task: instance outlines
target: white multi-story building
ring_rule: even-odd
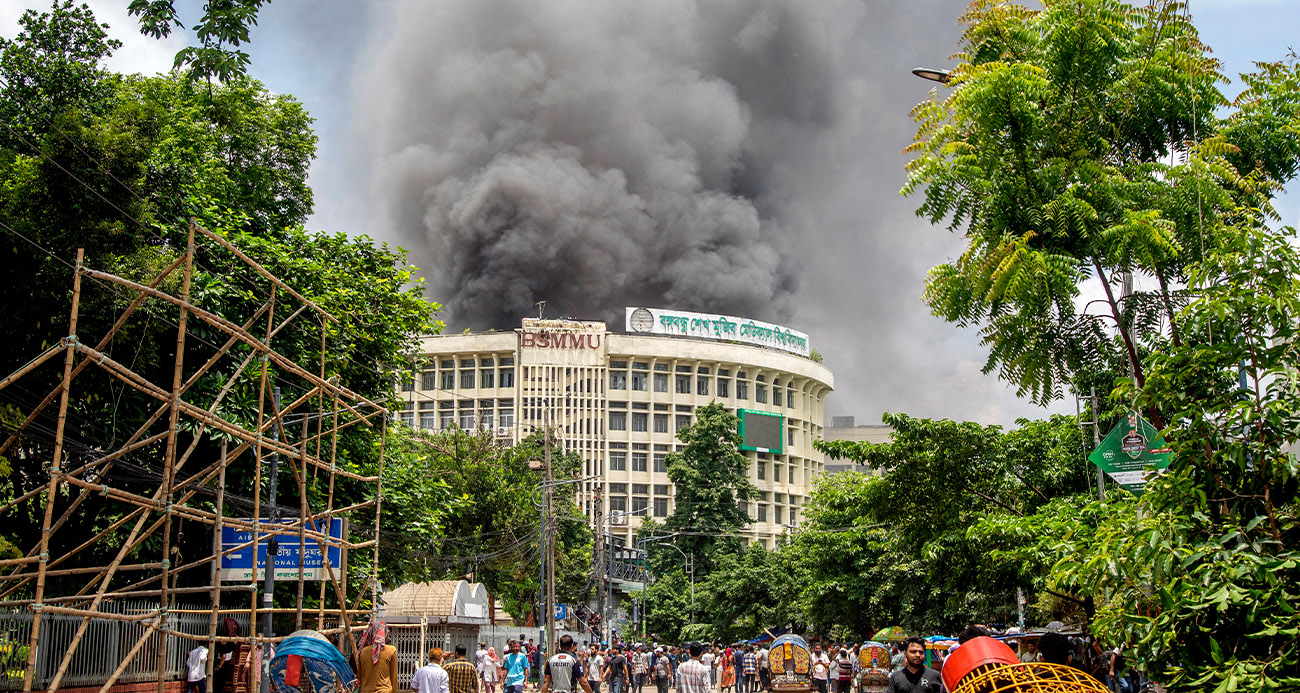
[[[484,429],[509,442],[549,427],[568,449],[585,460],[582,502],[592,522],[607,526],[615,536],[630,539],[643,517],[665,518],[673,511],[674,493],[666,472],[665,455],[681,447],[675,432],[691,423],[696,408],[716,401],[743,418],[747,426],[745,452],[751,461],[749,476],[761,494],[749,507],[751,537],[771,547],[778,536],[799,522],[813,476],[823,470],[823,458],[811,444],[822,436],[823,399],[833,388],[832,372],[808,357],[807,336],[775,326],[739,319],[660,310],[628,309],[627,332],[610,332],[602,322],[528,319],[515,331],[431,336],[422,341],[428,364],[423,376],[403,389],[407,404],[400,416],[410,424],[428,429]]]

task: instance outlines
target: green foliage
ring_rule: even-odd
[[[699,613],[710,619],[715,637],[727,641],[752,638],[766,627],[787,625],[795,619],[800,581],[785,553],[767,550],[760,544],[751,544],[742,552],[720,556],[716,568],[705,580],[698,592],[704,595]]]
[[[879,475],[841,474],[820,478],[809,500],[804,523],[790,546],[809,573],[802,599],[805,616],[821,633],[838,624],[860,633],[893,624],[916,630],[961,628],[972,622],[1006,622],[1014,612],[1016,587],[1034,588],[1037,573],[1003,561],[989,560],[987,545],[966,535],[969,525],[984,516],[1024,516],[1057,498],[1087,490],[1088,482],[1079,430],[1072,417],[1057,416],[1045,421],[1020,421],[1018,428],[1004,433],[999,427],[888,414],[883,419],[896,430],[889,442],[875,445],[842,441],[818,442],[817,447],[833,459],[850,459],[872,466]]]
[[[0,133],[0,145],[12,148],[17,141],[45,131],[41,116],[54,119],[69,110],[100,112],[111,102],[113,80],[99,63],[121,46],[121,42],[107,37],[107,25],[97,24],[87,5],[75,6],[71,0],[55,1],[49,13],[41,14],[28,9],[19,20],[20,32],[14,39],[0,38],[0,121],[6,124],[6,130]]]
[[[403,252],[362,238],[310,233],[301,227],[313,203],[305,178],[316,145],[308,114],[292,97],[270,94],[257,82],[233,74],[223,83],[200,89],[180,74],[148,78],[107,74],[101,63],[115,47],[87,9],[61,3],[46,15],[27,14],[19,37],[0,45],[0,109],[8,126],[0,135],[0,219],[4,224],[6,264],[16,270],[0,274],[0,301],[7,318],[0,330],[7,346],[0,367],[7,374],[65,335],[75,249],[86,248],[86,265],[144,282],[179,257],[191,215],[342,320],[324,325],[308,311],[271,341],[278,352],[299,363],[325,363],[325,376],[382,405],[396,402],[395,382],[418,367],[418,336],[441,329]],[[90,460],[119,445],[147,418],[157,403],[92,367],[76,380],[64,448],[73,464]],[[382,555],[379,579],[389,581],[409,573],[403,558],[440,535],[444,514],[457,506],[444,487],[419,473],[418,460],[394,454],[385,491],[399,512],[387,515],[379,535],[397,536],[398,545]],[[192,301],[240,325],[251,320],[269,293],[265,279],[224,251],[202,242],[196,256]],[[147,301],[104,351],[154,383],[171,383],[177,310],[159,301]],[[208,407],[228,384],[231,392],[217,411],[248,426],[256,422],[260,367],[236,376],[235,366],[251,353],[238,345],[187,390],[186,401]],[[48,411],[8,455],[14,467],[4,498],[36,488],[48,478],[42,466],[52,453],[52,414]],[[89,279],[83,283],[78,331],[88,341],[105,333],[131,296]],[[131,452],[104,471],[118,488],[147,495],[158,486],[163,449],[156,443]],[[120,518],[121,505],[93,495],[63,525],[50,552],[58,555]],[[347,425],[338,442],[338,465],[361,475],[379,473],[380,426]],[[24,416],[62,377],[56,362],[42,367],[2,394]],[[197,320],[191,320],[184,357],[188,374],[207,361],[228,336]],[[253,486],[252,465],[239,462],[227,477],[228,511],[250,513],[253,495],[267,490]],[[37,537],[43,498],[37,497],[6,516],[12,536]],[[183,557],[209,553],[211,539],[181,523],[171,545]],[[374,485],[341,481],[333,489],[334,508],[373,499]],[[221,436],[209,430],[200,436],[185,472],[216,459]],[[278,501],[283,507],[298,508],[298,491],[287,464],[282,464]],[[313,509],[323,509],[330,492],[324,475],[314,474],[304,490]],[[103,564],[122,538],[112,534],[85,551],[82,562]],[[372,508],[349,512],[354,539],[374,534]],[[310,424],[290,422],[281,438],[292,445],[319,431],[322,419]],[[290,401],[303,394],[272,365],[267,374]],[[207,571],[189,571],[178,578],[181,586],[207,583]],[[354,556],[352,580],[369,579],[369,561]],[[146,542],[132,558],[156,559],[157,543]],[[54,579],[52,590],[81,588],[75,577]],[[201,429],[190,424],[179,442],[187,448]],[[283,319],[294,309],[281,295],[275,317]],[[304,409],[329,412],[332,402],[312,401]],[[176,291],[177,275],[161,288]]]
[[[1150,483],[1140,502],[1126,496],[1101,503],[1063,498],[1024,516],[983,516],[967,537],[997,546],[993,558],[1048,572],[1042,585],[1096,613],[1095,630],[1106,642],[1127,643],[1148,674],[1172,690],[1290,690],[1300,686],[1300,644],[1295,587],[1300,581],[1296,446],[1300,420],[1295,342],[1300,316],[1300,264],[1292,229],[1267,230],[1273,195],[1300,170],[1300,85],[1295,56],[1242,76],[1247,89],[1229,105],[1217,89],[1223,79],[1179,2],[1157,2],[1137,9],[1117,0],[1055,0],[1036,13],[1002,1],[973,4],[950,94],[917,107],[920,128],[906,193],[926,190],[921,215],[966,229],[970,245],[959,261],[933,271],[926,297],[936,314],[963,324],[983,323],[992,369],[1043,402],[1062,384],[1081,375],[1085,386],[1105,383],[1094,363],[1127,362],[1136,383],[1119,380],[1109,404],[1141,407],[1162,431],[1173,452],[1169,473]],[[1123,359],[1073,310],[1074,284],[1090,273],[1101,280],[1112,319],[1121,329]],[[1154,277],[1160,289],[1118,301],[1108,280],[1121,271]]]
[[[199,42],[199,46],[188,46],[177,53],[175,60],[175,69],[188,68],[195,78],[215,78],[223,82],[244,74],[249,62],[249,56],[237,47],[249,42],[249,29],[256,24],[258,11],[268,0],[228,0],[206,4],[199,22],[191,29]],[[174,29],[183,27],[173,0],[131,0],[128,9],[130,14],[139,18],[141,33],[154,38],[166,38]]]
[[[1296,121],[1294,99],[1274,87],[1295,82],[1294,66],[1264,65],[1232,113],[1217,86],[1225,80],[1178,2],[1160,1],[1138,8],[1119,0],[1053,0],[1035,12],[1012,3],[983,0],[972,4],[949,88],[914,109],[919,128],[904,194],[925,193],[918,215],[966,232],[968,250],[956,261],[932,269],[925,298],[936,315],[963,325],[981,325],[990,356],[986,366],[1040,404],[1057,398],[1076,375],[1096,362],[1122,362],[1143,383],[1142,341],[1157,349],[1163,340],[1141,327],[1165,321],[1174,344],[1183,336],[1174,312],[1188,297],[1176,287],[1228,225],[1267,214],[1268,198],[1282,179],[1294,173],[1295,138],[1285,135]],[[1106,287],[1107,320],[1122,328],[1118,344],[1105,337],[1101,317],[1075,307],[1081,282],[1097,280]],[[1112,285],[1124,271],[1155,279],[1160,288],[1120,301]]]
[[[739,420],[719,403],[712,403],[696,410],[696,422],[678,432],[677,437],[683,444],[683,449],[666,455],[667,473],[675,488],[674,510],[662,526],[666,531],[690,533],[677,538],[675,544],[687,554],[696,556],[697,576],[711,572],[722,554],[739,552],[744,542],[735,534],[750,523],[744,504],[757,497],[757,490],[748,479],[749,460],[738,448],[742,440],[738,432]]]
[[[455,429],[434,434],[411,431],[412,453],[422,460],[423,473],[446,485],[455,503],[454,511],[443,518],[443,534],[420,548],[417,560],[423,562],[426,579],[472,575],[490,589],[509,614],[522,621],[534,608],[539,587],[540,549],[539,525],[540,511],[533,501],[540,502],[540,474],[528,468],[529,461],[544,457],[541,434],[533,435],[514,446],[504,447],[487,434]],[[590,569],[593,535],[574,499],[574,485],[557,486],[554,497],[556,508],[556,596],[561,602],[583,603],[591,594]],[[578,478],[582,463],[580,456],[552,447],[553,477],[558,480]]]

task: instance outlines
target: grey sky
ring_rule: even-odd
[[[273,90],[295,94],[317,118],[319,157],[311,171],[317,201],[311,228],[365,234],[409,247],[416,262],[445,278],[431,298],[448,303],[456,287],[478,282],[484,289],[457,303],[465,315],[451,317],[451,329],[483,322],[464,319],[551,295],[582,310],[584,297],[602,305],[634,301],[721,313],[733,305],[808,333],[838,380],[826,409],[874,424],[884,410],[995,423],[1044,414],[980,371],[985,355],[973,330],[959,330],[931,316],[919,299],[926,270],[960,251],[960,239],[913,216],[917,200],[900,197],[905,148],[914,130],[907,114],[931,86],[908,73],[916,65],[948,66],[963,1],[859,2],[854,0],[618,3],[589,0],[558,0],[548,3],[441,1],[276,0],[264,9],[250,49],[253,74]],[[502,195],[552,199],[575,247],[602,247],[602,256],[585,269],[587,284],[506,281],[513,275],[528,275],[536,248],[497,247],[477,236],[439,245],[451,218],[490,229]],[[1300,30],[1300,16],[1291,0],[1191,0],[1195,22],[1231,75],[1250,69],[1250,61],[1280,59]],[[100,0],[89,3],[125,45],[111,66],[122,71],[164,71],[182,40],[154,41],[139,37],[123,10],[126,0]],[[491,143],[469,146],[465,131],[512,108],[525,127],[506,148],[528,156],[501,157]],[[0,5],[0,35],[13,36],[21,9],[49,3],[21,0]],[[567,116],[540,136],[525,114],[540,103]],[[629,246],[607,233],[613,223],[659,231]],[[574,161],[609,160],[624,179],[602,180]],[[550,209],[513,211],[547,239]],[[545,75],[521,87],[504,82],[532,63]],[[620,110],[646,115],[643,127],[620,133]],[[1281,204],[1286,223],[1296,225],[1300,210],[1293,194]],[[566,265],[554,258],[536,265],[550,275]],[[547,7],[547,17],[517,13],[524,6]],[[487,257],[483,271],[469,276],[460,270]],[[578,150],[549,147],[558,139]]]

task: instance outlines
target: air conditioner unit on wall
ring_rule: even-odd
[[[510,434],[510,428],[502,426],[496,429],[496,436],[501,437],[508,437]]]
[[[625,525],[627,522],[627,516],[622,514],[611,514],[609,517],[611,525]]]

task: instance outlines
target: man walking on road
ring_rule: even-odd
[[[478,681],[479,677],[472,663],[466,659],[467,649],[464,645],[456,645],[455,650],[456,657],[454,661],[444,666],[443,668],[448,677],[449,687],[449,693],[478,693]]]
[[[815,644],[812,659],[812,681],[818,693],[827,693],[828,682],[830,663],[829,657],[823,652],[820,644]]]
[[[411,688],[419,693],[449,693],[449,681],[448,676],[441,666],[444,651],[438,647],[433,647],[428,654],[428,664],[417,670],[412,679]]]
[[[925,641],[919,637],[913,636],[906,639],[903,644],[906,667],[890,674],[887,687],[887,693],[942,693],[943,686],[939,672],[925,666]]]
[[[574,644],[573,638],[566,634],[559,639],[558,646],[560,651],[548,660],[545,665],[540,693],[577,693],[576,689],[580,687],[584,693],[593,693],[586,679],[581,662],[573,652]]]
[[[610,649],[610,655],[606,664],[604,678],[609,684],[609,693],[625,693],[630,676],[626,657],[621,653],[621,649],[616,645]]]
[[[529,669],[528,657],[520,651],[520,643],[512,639],[508,645],[509,654],[505,657],[504,666],[506,670],[505,693],[522,693]]]
[[[703,649],[701,643],[694,642],[689,645],[688,651],[690,659],[678,666],[678,680],[677,693],[710,693],[710,676],[709,669],[699,660]]]

